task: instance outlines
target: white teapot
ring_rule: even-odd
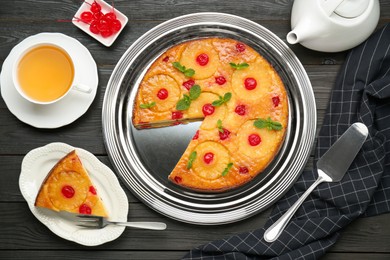
[[[379,20],[380,9],[378,0],[295,0],[293,5],[291,17],[291,26],[292,30],[288,33],[286,38],[288,43],[293,44],[299,43],[307,48],[319,51],[328,52],[337,52],[346,50],[355,47],[369,37],[371,33],[375,30]]]

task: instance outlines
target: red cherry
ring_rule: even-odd
[[[255,89],[257,85],[257,81],[253,78],[246,78],[244,82],[245,87],[247,90],[251,90]]]
[[[101,6],[102,5],[98,4],[95,0],[91,5],[90,9],[93,13],[100,12],[101,10]]]
[[[79,213],[84,214],[90,214],[92,213],[92,209],[86,204],[82,204],[79,208]]]
[[[204,116],[208,116],[214,113],[215,109],[215,107],[208,103],[209,104],[205,104],[202,108],[202,111],[204,115]]]
[[[244,52],[246,49],[246,47],[244,43],[238,42],[235,47],[237,48],[235,49],[239,52]]]
[[[106,38],[112,35],[113,33],[110,26],[111,26],[110,21],[107,20],[103,18],[99,20],[97,27],[100,32],[102,36],[102,37]]]
[[[172,118],[174,120],[181,119],[183,117],[183,113],[179,111],[175,111],[173,112],[172,113],[171,119]]]
[[[215,81],[218,85],[222,85],[226,83],[226,81],[225,77],[221,76],[217,76],[219,77],[215,77]]]
[[[65,186],[61,188],[63,189],[61,191],[63,195],[67,198],[72,198],[74,196],[75,192],[75,190],[73,189],[74,188],[68,185]]]
[[[95,34],[99,34],[98,23],[99,22],[95,20],[90,24],[89,29],[90,31]]]
[[[176,176],[175,175],[174,180],[176,183],[181,183],[182,182],[182,178],[178,176]]]
[[[94,186],[90,186],[89,188],[89,192],[90,192],[95,195],[97,194],[96,190]]]
[[[210,152],[209,152],[205,154],[203,159],[206,164],[210,164],[213,160],[214,158],[214,154]]]
[[[219,136],[221,140],[223,140],[227,139],[230,135],[230,131],[224,128],[223,129],[222,128],[223,132],[219,132]]]
[[[252,134],[248,136],[248,141],[251,146],[258,146],[256,145],[260,144],[261,140],[261,137],[257,134]]]
[[[97,20],[96,21],[100,20],[104,16],[102,12],[95,12],[97,13],[93,13],[93,20]]]
[[[244,167],[239,167],[239,173],[242,174],[247,174],[249,171],[247,167],[243,166]]]
[[[168,90],[164,88],[162,88],[158,91],[157,96],[160,100],[165,100],[168,96]]]
[[[197,140],[199,137],[199,130],[197,130],[197,131],[193,137],[192,140]]]
[[[103,18],[99,20],[98,23],[98,27],[99,31],[105,31],[110,30],[110,22],[107,20]]]
[[[164,62],[168,62],[169,60],[169,56],[166,56],[163,60]],[[184,84],[184,83],[183,82],[183,84]]]
[[[280,100],[279,96],[274,96],[276,97],[272,97],[272,101],[274,105],[274,107],[277,107],[279,105],[280,101]]]
[[[114,33],[110,30],[104,30],[100,32],[103,38],[106,38],[112,35]]]
[[[196,59],[196,61],[200,66],[204,66],[208,64],[209,60],[209,58],[207,54],[203,53],[199,55],[198,55]]]
[[[182,86],[183,85],[188,91],[193,85],[194,87],[195,81],[191,79],[190,79],[190,80],[183,82]]]
[[[117,18],[115,14],[116,13],[110,12],[108,14],[107,12],[104,16],[105,19],[110,20],[116,20]]]
[[[116,19],[115,20],[111,20],[110,26],[113,33],[115,33],[121,30],[122,26],[120,21]]]
[[[82,12],[80,16],[81,21],[85,22],[83,23],[87,23],[89,24],[93,19],[93,14],[91,12],[87,11],[83,12]]]
[[[236,114],[237,112],[237,114],[242,116],[246,114],[246,109],[245,105],[238,105],[237,107],[236,105],[235,112]]]

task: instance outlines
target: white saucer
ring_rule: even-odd
[[[93,182],[96,187],[98,193],[104,202],[111,220],[123,221],[127,221],[128,209],[128,200],[126,195],[121,187],[115,174],[105,165],[89,152],[80,148],[76,148],[63,143],[52,143],[45,146],[37,148],[29,152],[23,159],[19,181],[19,185],[21,192],[34,216],[51,230],[55,234],[65,239],[87,246],[96,246],[113,240],[119,237],[123,232],[126,227],[110,225],[102,229],[87,229],[79,227],[74,223],[75,217],[73,214],[65,213],[60,213],[34,206],[36,196],[43,181],[51,169],[60,159],[73,150],[77,150],[76,151]]]
[[[98,84],[98,75],[96,63],[87,48],[82,45],[79,41],[75,39],[60,33],[41,33],[27,38],[13,48],[3,64],[0,79],[1,94],[9,110],[21,121],[32,126],[39,128],[57,128],[72,123],[86,112],[95,98]],[[74,61],[75,72],[75,81],[90,86],[93,91],[89,94],[82,94],[75,91],[70,93],[60,101],[53,104],[45,105],[37,105],[29,102],[22,97],[20,95],[14,87],[12,80],[12,68],[17,54],[25,47],[37,43],[54,43],[65,49],[70,55]]]

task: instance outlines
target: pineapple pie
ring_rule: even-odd
[[[64,157],[50,170],[40,189],[35,202],[35,206],[46,208],[56,211],[66,211],[71,213],[84,214],[89,214],[106,217],[108,216],[107,212],[102,201],[98,195],[95,187],[89,177],[87,172],[83,166],[81,161],[75,151],[72,151]]]
[[[275,157],[284,139],[288,121],[288,97],[284,86],[278,74],[266,59],[249,46],[236,40],[224,38],[208,38],[186,42],[170,48],[153,63],[141,81],[135,101],[132,120],[135,127],[139,129],[179,124],[195,120],[203,120],[199,129],[193,137],[184,153],[168,178],[176,184],[190,189],[202,191],[223,191],[243,185],[262,172]]]

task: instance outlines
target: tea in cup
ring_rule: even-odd
[[[59,101],[68,94],[70,90],[74,89],[84,93],[89,93],[93,90],[87,86],[79,84],[75,84],[75,71],[73,62],[71,57],[66,50],[57,45],[42,43],[30,47],[23,51],[16,60],[12,73],[14,86],[23,98],[31,102],[38,104],[50,104]]]

